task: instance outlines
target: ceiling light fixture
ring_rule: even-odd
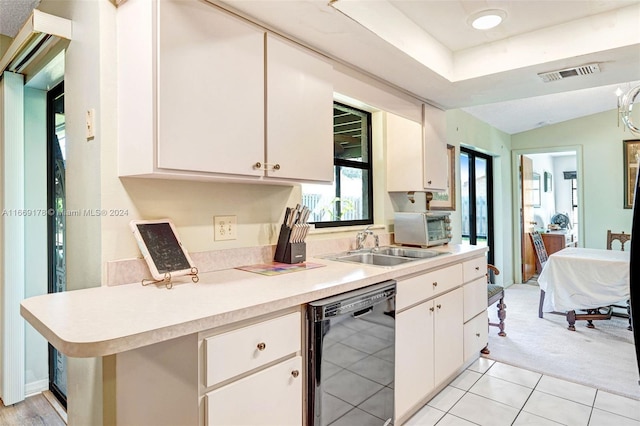
[[[469,17],[468,22],[473,28],[480,30],[486,30],[494,28],[502,23],[506,16],[506,12],[502,10],[498,9],[490,9],[475,13]]]

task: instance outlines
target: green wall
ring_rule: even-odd
[[[623,139],[640,139],[617,123],[617,110],[613,110],[513,135],[511,139],[512,150],[550,148],[564,146],[582,146],[582,159],[578,158],[578,162],[582,161],[583,175],[577,177],[582,186],[582,193],[584,232],[580,246],[592,248],[606,248],[606,230],[631,232],[632,210],[623,208],[624,179],[623,174]]]

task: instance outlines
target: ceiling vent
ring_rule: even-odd
[[[545,83],[548,82],[560,80],[571,77],[578,76],[587,75],[601,72],[598,63],[593,63],[591,64],[583,65],[571,68],[543,73],[539,73],[538,75]]]

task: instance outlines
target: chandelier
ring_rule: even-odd
[[[619,114],[622,118],[622,120],[626,127],[630,129],[634,133],[640,134],[640,129],[639,125],[634,124],[632,120],[632,113],[633,105],[637,98],[640,93],[640,85],[632,88],[625,93],[620,89],[617,90],[616,93],[618,97],[618,110]]]

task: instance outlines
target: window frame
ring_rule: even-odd
[[[366,198],[369,217],[365,219],[312,222],[317,229],[324,228],[352,226],[370,225],[374,223],[373,200],[374,196],[373,183],[373,166],[372,143],[372,113],[334,100],[333,105],[356,110],[368,116],[366,132],[367,132],[367,161],[356,161],[336,158],[334,154],[334,178],[336,191],[335,196],[340,198],[340,168],[345,167],[359,169],[367,172],[367,191]],[[340,203],[338,203],[337,208],[338,216],[340,213]],[[363,190],[363,203],[365,198],[365,193]]]

